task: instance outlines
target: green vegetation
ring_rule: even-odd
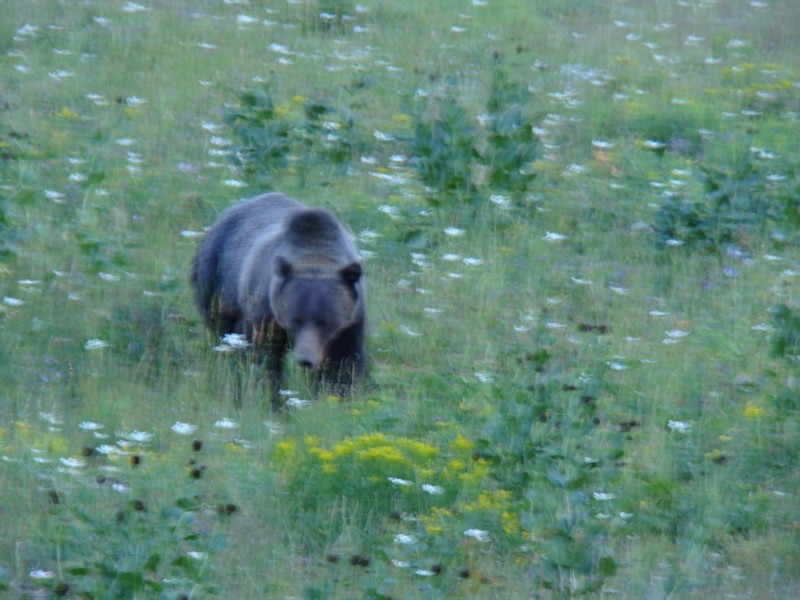
[[[0,593],[13,597],[140,598],[561,598],[787,598],[800,596],[800,305],[800,72],[797,3],[695,0],[676,2],[324,1],[12,2],[0,9],[0,409]],[[203,230],[232,201],[274,189],[335,211],[360,240],[369,288],[369,377],[356,398],[316,397],[300,369],[289,368],[286,412],[272,415],[262,372],[204,330],[187,285],[187,266]]]

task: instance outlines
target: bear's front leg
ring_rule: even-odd
[[[253,341],[254,359],[259,365],[263,360],[266,353],[266,365],[268,376],[268,383],[270,390],[270,396],[273,409],[280,410],[282,406],[279,393],[283,377],[283,361],[287,346],[287,332],[277,324],[273,319],[266,317],[259,326],[253,325]]]
[[[364,366],[364,322],[358,322],[345,330],[332,342],[326,353],[326,360],[321,373],[321,381],[327,392],[339,396],[349,395],[362,377]]]

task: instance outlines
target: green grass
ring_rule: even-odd
[[[798,8],[791,2],[514,3],[313,1],[298,3],[154,2],[150,4],[69,1],[57,3],[12,2],[0,9],[0,560],[0,591],[13,597],[502,598],[595,596],[631,598],[720,597],[784,598],[800,596],[798,306],[800,197]],[[192,303],[186,270],[203,228],[236,199],[275,189],[334,210],[360,240],[368,280],[370,367],[365,388],[352,400],[316,397],[302,374],[291,367],[288,387],[311,404],[272,415],[262,377],[242,356],[219,353]],[[276,112],[235,132],[225,115],[244,110],[242,92],[268,93]],[[247,144],[275,142],[282,130],[287,144],[279,166],[248,162]],[[433,130],[446,126],[467,152],[460,154]],[[437,185],[436,172],[460,175],[458,186]],[[534,147],[536,157],[520,170],[515,158]],[[434,166],[430,178],[416,168],[428,158]],[[226,151],[244,145],[237,162]]]

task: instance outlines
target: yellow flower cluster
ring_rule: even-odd
[[[513,498],[512,492],[505,490],[494,490],[492,491],[482,491],[474,502],[468,503],[463,506],[463,510],[467,512],[486,510],[492,510],[505,508]]]
[[[764,415],[765,411],[755,403],[748,400],[743,411],[743,416],[750,419],[756,419]]]
[[[401,469],[423,469],[431,459],[437,456],[439,449],[432,445],[405,438],[397,438],[379,433],[371,433],[353,438],[346,438],[329,449],[323,449],[318,438],[306,438],[306,447],[308,455],[318,459],[324,473],[331,474],[337,473],[343,464],[353,460],[372,471],[393,471]]]

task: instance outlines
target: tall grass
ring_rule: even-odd
[[[0,590],[13,596],[320,598],[464,597],[792,597],[798,595],[798,335],[798,99],[797,7],[787,2],[523,3],[493,2],[207,2],[11,2],[0,11],[0,373]],[[270,188],[331,209],[347,223],[364,251],[369,303],[369,376],[353,400],[317,396],[302,371],[289,368],[287,412],[271,414],[262,374],[242,354],[221,352],[193,307],[185,273],[199,236],[226,205]],[[287,150],[272,164],[252,160],[277,141]]]

